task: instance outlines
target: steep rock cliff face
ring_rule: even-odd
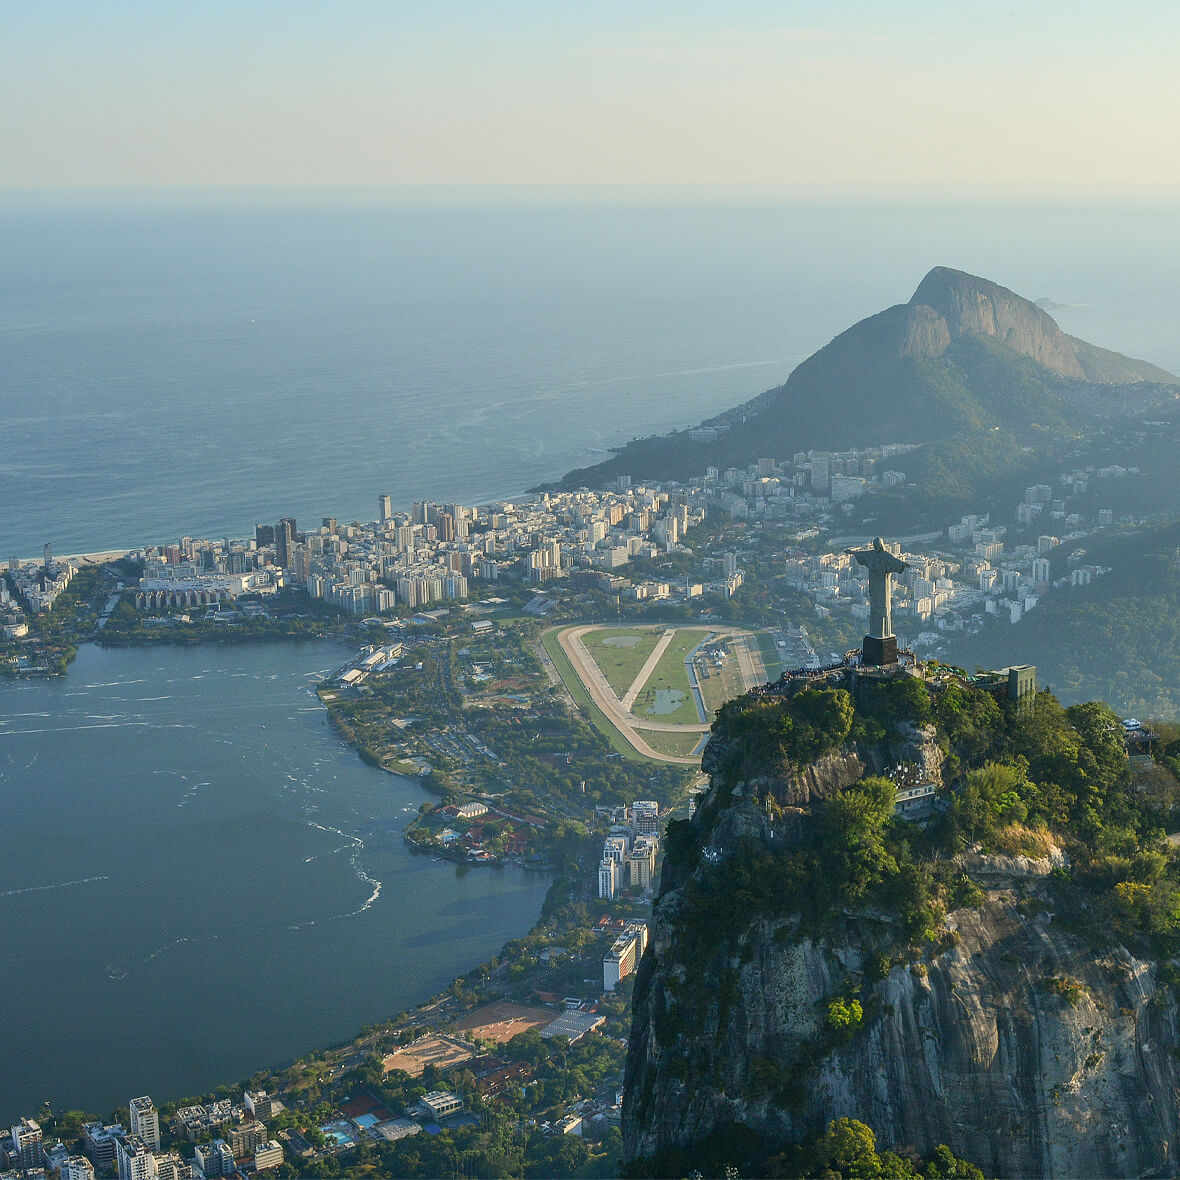
[[[782,806],[804,807],[813,802],[831,797],[869,773],[880,774],[888,766],[906,763],[914,765],[924,780],[941,784],[943,756],[932,727],[906,724],[896,729],[880,745],[868,750],[843,749],[826,753],[805,767],[779,766],[771,773],[738,783],[728,794],[769,796]],[[725,739],[715,735],[706,747],[702,759],[702,769],[711,776],[717,775],[724,761],[726,750]],[[723,797],[723,792],[712,793],[709,803],[716,808]]]
[[[700,916],[687,911],[685,884],[694,874],[725,860],[743,839],[771,845],[798,841],[808,823],[807,803],[874,758],[831,755],[813,776],[714,790],[700,810],[701,842],[696,867],[682,869],[656,905],[651,941],[636,982],[623,1117],[626,1154],[631,1161],[697,1145],[734,1123],[750,1128],[768,1145],[792,1143],[845,1115],[872,1125],[882,1146],[927,1154],[942,1142],[995,1176],[1088,1176],[1173,1175],[1180,1171],[1180,1073],[1177,1005],[1154,965],[1117,946],[1097,956],[1054,915],[1048,877],[1064,858],[1055,848],[1046,859],[966,854],[962,866],[987,889],[983,906],[953,911],[945,940],[882,973],[878,949],[898,942],[898,917],[883,911],[846,912],[838,928],[805,930],[796,918],[755,915],[717,941],[712,958],[686,953],[680,932]],[[866,999],[864,1024],[849,1040],[833,1037],[825,1019],[829,1001],[851,989]]]
[[[931,311],[945,326],[945,345],[938,351],[916,351],[913,355],[941,356],[952,340],[969,333],[992,337],[1020,355],[1028,357],[1045,368],[1059,375],[1078,378],[1087,376],[1069,339],[1045,311],[998,284],[945,267],[936,267],[927,274],[912,297],[909,306],[913,318],[928,322]]]

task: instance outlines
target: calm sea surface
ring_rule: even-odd
[[[471,501],[502,497],[600,458],[608,446],[698,420],[781,382],[798,361],[856,320],[907,298],[930,266],[951,265],[1069,306],[1053,313],[1066,331],[1180,372],[1180,219],[1175,208],[681,206],[412,206],[288,199],[271,207],[230,196],[196,202],[148,196],[115,201],[5,198],[0,215],[0,558],[130,546],[188,535],[240,535],[278,517],[372,519],[377,495]],[[406,853],[399,832],[425,796],[415,784],[366,768],[332,736],[308,687],[341,653],[324,645],[111,652],[85,648],[62,682],[0,684],[0,931],[0,1121],[52,1102],[104,1110],[146,1091],[160,1100],[200,1090],[350,1035],[422,998],[532,925],[548,882],[510,870],[466,873]]]
[[[459,207],[262,205],[144,199],[122,205],[0,202],[0,557],[39,555],[46,540],[61,554],[199,535],[242,535],[258,520],[373,519],[380,491],[402,506],[422,497],[467,501],[505,496],[599,458],[604,447],[690,423],[782,382],[797,362],[856,320],[908,297],[927,270],[938,263],[985,275],[1026,295],[1072,305],[1055,313],[1067,331],[1180,370],[1180,219],[1175,208],[928,207]]]
[[[34,1114],[42,1102],[106,1112],[140,1092],[162,1100],[199,1092],[352,1036],[365,1024],[412,1006],[532,927],[551,878],[513,868],[469,871],[408,851],[400,832],[428,795],[414,782],[366,766],[334,736],[310,687],[347,652],[327,642],[235,647],[107,651],[85,646],[66,678],[50,682],[0,682],[0,806],[4,835],[0,867],[0,1117]]]

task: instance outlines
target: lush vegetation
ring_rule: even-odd
[[[327,697],[331,718],[344,737],[368,760],[396,771],[405,759],[422,757],[434,768],[423,784],[445,798],[480,792],[501,796],[506,804],[523,811],[559,812],[569,818],[587,819],[596,804],[613,804],[653,797],[665,805],[680,796],[690,775],[686,767],[622,758],[602,732],[569,708],[550,686],[532,646],[539,625],[521,622],[500,628],[489,636],[458,639],[443,636],[418,639],[401,665],[367,681],[362,693],[340,692]],[[471,674],[477,665],[488,680],[476,685]]]
[[[355,628],[355,621],[339,609],[309,597],[300,591],[291,589],[266,599],[241,598],[235,605],[251,604],[264,608],[265,614],[246,616],[235,610],[220,611],[203,606],[139,611],[126,599],[120,602],[97,637],[103,646],[127,646],[158,643],[191,644],[210,642],[250,642],[294,638],[317,638],[330,634],[347,634]]]
[[[901,1156],[894,1152],[878,1150],[874,1132],[870,1127],[856,1119],[843,1118],[831,1121],[824,1133],[767,1161],[763,1174],[769,1177],[818,1178],[822,1180],[962,1180],[983,1180],[983,1172],[973,1164],[957,1157],[945,1146],[938,1147],[930,1158],[922,1160]]]
[[[502,1050],[503,1059],[527,1064],[528,1072],[522,1082],[490,1098],[481,1097],[478,1081],[469,1066],[442,1072],[431,1066],[417,1079],[396,1071],[385,1076],[376,1059],[350,1071],[342,1081],[353,1092],[366,1092],[397,1112],[417,1103],[430,1090],[443,1086],[464,1096],[466,1118],[443,1128],[438,1134],[421,1133],[390,1143],[364,1143],[341,1158],[322,1155],[301,1168],[288,1162],[279,1174],[291,1176],[506,1177],[615,1176],[622,1145],[618,1128],[603,1128],[601,1135],[546,1134],[539,1123],[555,1117],[571,1103],[617,1085],[625,1050],[619,1039],[594,1035],[572,1046],[560,1039],[543,1040],[535,1031],[519,1035]],[[333,1117],[331,1106],[323,1109],[325,1119]]]
[[[691,912],[710,914],[709,931],[699,930],[703,947],[721,931],[744,928],[750,914],[794,915],[818,928],[851,906],[873,904],[898,911],[906,937],[920,942],[938,938],[946,911],[975,893],[956,866],[955,855],[972,848],[999,854],[1045,857],[1054,846],[1066,851],[1070,868],[1059,875],[1063,899],[1088,912],[1094,933],[1141,941],[1160,955],[1180,953],[1180,857],[1169,851],[1165,838],[1180,816],[1180,784],[1168,773],[1162,789],[1137,790],[1127,761],[1120,718],[1097,701],[1063,708],[1049,691],[1025,707],[999,703],[991,693],[957,680],[930,690],[917,678],[904,677],[864,692],[858,710],[841,690],[808,690],[786,701],[744,698],[723,708],[714,729],[723,746],[722,781],[736,782],[775,765],[798,765],[847,741],[864,749],[903,721],[934,724],[951,773],[942,808],[924,830],[893,815],[894,782],[870,776],[814,807],[807,842],[781,850],[752,842],[733,861],[697,872],[686,884]],[[689,865],[712,813],[706,807],[696,825],[677,825],[670,831],[667,854],[671,865]],[[1167,765],[1174,744],[1162,743],[1159,763]]]
[[[29,626],[29,636],[21,640],[5,642],[0,639],[0,668],[14,668],[12,661],[24,656],[37,671],[61,675],[76,655],[77,645],[89,637],[93,631],[105,596],[113,582],[104,576],[103,567],[85,566],[75,574],[67,588],[56,599],[51,610],[42,614],[31,611],[21,595],[15,597],[25,611]],[[10,589],[15,590],[15,584],[7,578]]]
[[[767,1155],[767,1142],[753,1131],[737,1123],[724,1126],[691,1149],[664,1152],[657,1160],[642,1160],[631,1170],[631,1176],[664,1176],[691,1175],[739,1180],[744,1174],[786,1180],[973,1180],[983,1180],[983,1172],[973,1164],[956,1156],[947,1146],[939,1146],[928,1159],[878,1149],[874,1130],[858,1119],[842,1118],[830,1122],[826,1130],[782,1151]]]
[[[1118,716],[1095,701],[1064,708],[1048,691],[1018,705],[937,668],[934,683],[905,676],[859,688],[855,710],[847,693],[829,689],[807,690],[788,700],[746,697],[723,708],[715,727],[722,783],[692,821],[671,824],[666,845],[664,913],[674,926],[678,960],[710,966],[663,982],[667,999],[654,1010],[655,1032],[671,1070],[691,1078],[694,1030],[715,1006],[722,1024],[738,993],[736,968],[768,922],[779,941],[837,936],[852,922],[867,951],[868,977],[833,996],[818,997],[820,1034],[789,1061],[752,1064],[748,1081],[751,1093],[790,1108],[805,1100],[807,1076],[830,1052],[873,1020],[874,982],[902,963],[923,974],[923,956],[955,945],[959,935],[946,923],[949,912],[985,903],[985,892],[970,878],[962,853],[1059,858],[1047,883],[1059,921],[1101,949],[1119,940],[1142,954],[1163,958],[1180,954],[1180,858],[1164,839],[1180,817],[1180,783],[1167,768],[1180,754],[1180,730],[1164,732],[1152,789],[1134,781]],[[950,780],[940,791],[939,807],[922,827],[894,815],[895,781],[870,775],[828,798],[813,801],[799,841],[771,844],[750,835],[712,861],[699,850],[732,798],[726,788],[753,780],[757,803],[775,823],[780,810],[773,778],[756,779],[776,764],[788,774],[803,756],[842,746],[867,758],[913,725],[927,725],[941,746]],[[1079,983],[1061,976],[1044,985],[1066,1003],[1078,1003]],[[903,1170],[836,1171],[841,1175],[917,1175]],[[891,918],[867,927],[855,915],[867,911]],[[793,1157],[785,1174],[815,1175]],[[872,1168],[911,1166],[877,1161]]]
[[[747,696],[728,702],[720,709],[712,731],[718,739],[721,763],[716,768],[724,779],[744,779],[780,772],[786,765],[801,768],[840,746],[849,735],[854,715],[851,697],[846,691],[823,688],[803,691],[790,698]]]

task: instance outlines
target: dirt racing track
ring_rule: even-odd
[[[655,750],[644,738],[644,732],[705,735],[711,726],[706,722],[691,724],[675,724],[637,716],[630,711],[673,638],[678,628],[635,627],[634,631],[661,629],[663,634],[622,699],[614,691],[584,642],[584,637],[592,631],[610,629],[602,624],[586,624],[563,628],[557,632],[557,641],[581,683],[595,704],[627,742],[639,753],[657,760],[685,765],[700,765],[699,752],[691,756],[679,756]],[[684,629],[707,631],[709,642],[726,636],[740,641],[733,645],[745,688],[752,688],[764,680],[755,645],[750,643],[748,633],[734,628],[720,627],[705,627],[695,624]],[[694,693],[698,692],[690,672],[690,683]]]

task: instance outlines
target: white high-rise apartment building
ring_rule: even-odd
[[[30,1169],[41,1166],[43,1158],[42,1151],[42,1130],[36,1121],[22,1116],[20,1123],[10,1126],[15,1154],[19,1162],[18,1166],[22,1169]]]
[[[116,1158],[119,1180],[157,1180],[158,1174],[155,1157],[141,1138],[135,1135],[130,1135],[116,1142]]]
[[[129,1106],[131,1134],[138,1136],[151,1151],[159,1151],[161,1142],[160,1137],[158,1113],[151,1098],[147,1096],[131,1099]]]
[[[86,1156],[70,1156],[63,1172],[63,1180],[94,1180],[95,1172],[91,1162]]]

